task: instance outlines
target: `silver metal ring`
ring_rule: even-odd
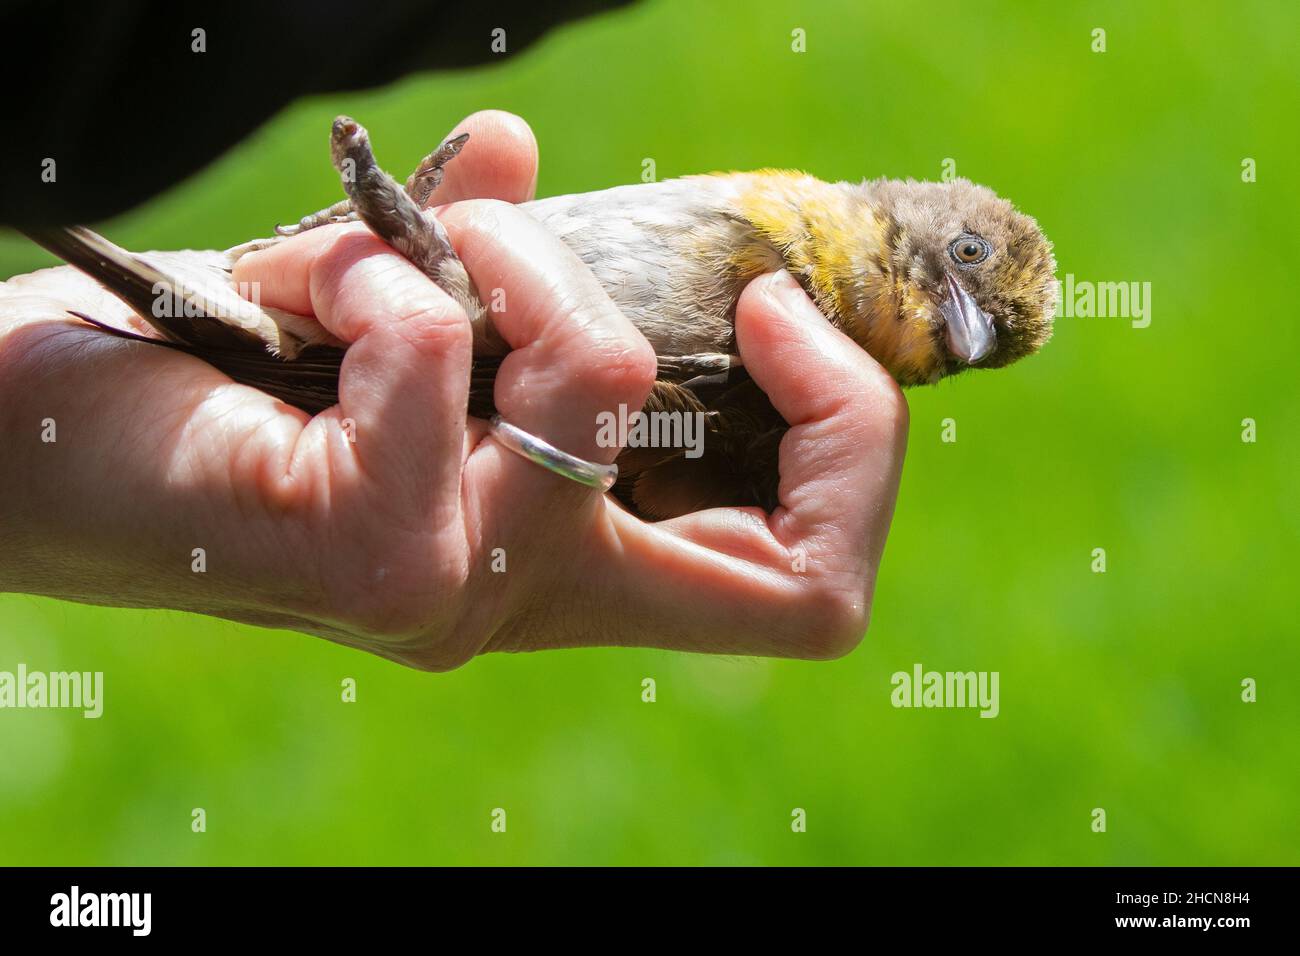
[[[498,414],[490,419],[490,435],[507,449],[557,474],[584,485],[605,492],[612,487],[618,476],[617,464],[604,465],[576,457],[560,450],[541,439],[503,420]]]

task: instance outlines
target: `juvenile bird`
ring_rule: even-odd
[[[775,507],[777,447],[786,425],[744,370],[735,343],[734,312],[740,293],[753,277],[783,267],[793,273],[829,320],[861,345],[904,386],[932,383],[972,367],[1001,367],[1036,351],[1050,337],[1056,292],[1052,249],[1036,223],[986,188],[962,179],[944,183],[888,180],[830,184],[796,171],[766,171],[705,175],[538,200],[522,206],[575,251],[659,355],[659,376],[644,411],[699,415],[705,429],[702,456],[688,456],[682,448],[629,447],[620,455],[617,495],[637,512],[655,519],[728,503]],[[508,349],[436,218],[422,211],[467,137],[447,141],[425,159],[402,187],[377,165],[364,127],[342,116],[331,129],[331,154],[349,198],[267,238],[220,252],[131,254],[84,228],[31,232],[37,242],[94,276],[133,307],[171,345],[203,357],[228,374],[312,413],[334,404],[343,347],[309,319],[250,304],[233,293],[230,270],[239,256],[320,224],[360,218],[464,306],[475,329],[475,365],[469,401],[472,414],[491,415],[494,372]],[[167,289],[174,307],[158,309],[159,288]],[[137,337],[82,316],[110,333]]]

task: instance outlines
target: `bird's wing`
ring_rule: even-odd
[[[240,383],[250,385],[314,415],[337,402],[338,377],[344,348],[313,319],[252,303],[239,295],[231,274],[232,254],[216,251],[131,253],[85,227],[28,230],[29,237],[94,279],[124,302],[161,337],[155,338],[118,328],[80,311],[72,314],[109,334],[195,354]]]
[[[710,382],[692,387],[657,381],[646,407],[646,412],[664,411],[700,415],[703,433],[697,456],[692,457],[682,448],[628,448],[619,456],[620,480],[615,492],[647,518],[666,518],[713,507],[757,505],[770,512],[777,504],[779,443],[788,427],[763,393],[742,368],[736,368],[725,383]]]
[[[26,234],[40,245],[87,274],[127,304],[168,342],[198,349],[267,351],[286,360],[296,358],[302,350],[314,345],[340,345],[315,320],[261,305],[240,295],[230,271],[234,261],[229,253],[214,251],[159,252],[139,254],[128,251],[88,228],[77,226],[26,230]]]

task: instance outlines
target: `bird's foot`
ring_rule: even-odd
[[[358,218],[352,207],[351,200],[344,199],[331,206],[301,218],[297,224],[286,226],[277,223],[273,229],[277,236],[286,237],[300,234],[323,225],[354,221]]]
[[[405,186],[407,194],[422,208],[427,207],[432,194],[442,182],[445,166],[460,153],[469,138],[469,133],[463,133],[446,141],[423,159],[408,179]]]
[[[442,181],[446,165],[459,154],[469,138],[469,134],[465,133],[445,141],[423,159],[408,178],[405,185],[405,191],[418,207],[424,208]],[[285,226],[277,224],[274,229],[277,236],[284,237],[296,235],[327,224],[357,221],[360,217],[351,198],[345,198],[328,207],[301,218],[296,224]],[[345,170],[340,169],[341,174],[346,176]],[[369,159],[373,165],[373,156]]]

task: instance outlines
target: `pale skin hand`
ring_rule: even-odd
[[[792,426],[781,447],[780,508],[769,517],[756,509],[715,509],[656,524],[642,523],[609,498],[547,472],[487,439],[485,423],[465,417],[472,337],[464,313],[428,279],[358,225],[322,228],[241,261],[235,278],[261,283],[261,302],[314,316],[350,346],[342,371],[339,405],[312,419],[180,353],[111,339],[62,319],[69,307],[121,323],[125,310],[69,269],[50,270],[0,286],[0,427],[10,450],[0,465],[0,588],[97,603],[178,608],[314,634],[420,668],[447,670],[484,651],[622,644],[822,659],[850,651],[866,629],[876,574],[897,492],[907,433],[906,402],[886,371],[826,321],[789,276],[781,273],[751,282],[737,309],[738,347],[748,369]],[[651,348],[567,247],[510,204],[531,197],[537,169],[536,142],[518,117],[478,113],[460,125],[472,138],[438,193],[439,201],[465,200],[438,212],[478,289],[504,289],[506,308],[494,320],[514,349],[497,377],[496,402],[504,418],[575,454],[607,463],[618,451],[595,444],[598,412],[641,405],[655,373]],[[42,420],[56,421],[57,442],[40,442]],[[207,572],[191,571],[193,548],[206,550]]]

